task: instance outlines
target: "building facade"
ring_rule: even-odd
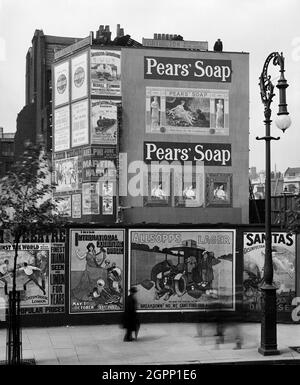
[[[249,90],[249,57],[247,53],[222,52],[208,51],[206,42],[175,42],[164,39],[162,45],[159,38],[145,40],[145,45],[125,46],[99,44],[99,40],[91,36],[55,54],[53,69],[53,137],[53,149],[57,188],[65,213],[71,220],[96,222],[153,223],[248,223],[249,189],[248,174]]]
[[[12,165],[14,162],[14,156],[15,140],[14,142],[15,133],[4,133],[3,131],[3,127],[0,127],[0,178],[1,178],[6,175],[6,174],[10,169]]]

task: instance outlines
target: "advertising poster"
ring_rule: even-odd
[[[60,215],[64,217],[70,217],[71,215],[71,195],[63,195],[65,196],[61,196],[55,197],[55,201],[57,202],[57,208]]]
[[[138,287],[137,298],[139,311],[183,311],[217,309],[234,310],[235,304],[233,300],[235,292],[235,230],[188,230],[184,229],[174,230],[152,230],[145,229],[141,230],[129,230],[130,248],[129,252],[130,262],[130,274],[129,281],[130,285],[134,285]]]
[[[81,194],[73,194],[72,197],[72,218],[81,218]]]
[[[112,158],[111,160],[107,159],[103,159],[103,157],[96,155],[89,155],[83,157],[82,168],[82,175],[83,181],[94,181],[105,180],[116,181],[116,167],[115,162]]]
[[[114,102],[107,100],[95,100],[91,99],[91,144],[117,144],[117,135],[118,125],[117,110],[117,106]]]
[[[82,214],[84,215],[88,215],[99,214],[99,196],[100,198],[99,189],[99,185],[100,184],[91,182],[92,183],[83,183],[82,186]]]
[[[70,229],[70,313],[85,313],[123,311],[124,275],[124,231],[116,229]]]
[[[290,234],[282,232],[272,233],[272,248],[273,270],[273,281],[277,289],[277,310],[279,313],[286,312],[291,313],[293,308],[292,303],[293,298],[296,297],[295,290],[295,257],[296,253],[295,234]],[[259,232],[249,232],[243,234],[243,253],[244,263],[243,286],[243,302],[246,311],[261,311],[260,298],[260,287],[263,283],[263,274],[265,254],[265,233]]]
[[[79,190],[78,163],[78,156],[73,157],[62,159],[55,159],[56,184],[56,192],[61,192]]]
[[[88,100],[85,100],[72,104],[71,108],[72,112],[72,136],[71,134],[72,142],[72,147],[81,146],[89,143],[89,134],[88,111]]]
[[[210,173],[206,175],[206,200],[207,206],[214,207],[228,207],[232,206],[232,174],[221,173],[211,174]]]
[[[90,73],[91,79],[91,95],[108,95],[121,96],[121,51],[97,50],[91,50],[90,63],[91,69]]]
[[[87,52],[85,52],[85,53],[72,59],[71,63],[72,73],[72,100],[75,100],[79,98],[87,97],[87,79],[88,81],[87,72]]]
[[[188,134],[201,135],[229,135],[229,91],[225,90],[178,88],[146,87],[146,133],[153,133]]]
[[[199,165],[190,169],[182,167],[181,170],[174,169],[174,185],[175,205],[178,207],[203,207],[205,203],[205,175],[203,162],[199,162]]]
[[[54,105],[57,106],[69,102],[69,62],[65,62],[54,66]]]
[[[67,150],[70,148],[70,117],[69,106],[65,106],[57,109],[54,112],[54,151],[57,152]]]
[[[18,248],[17,269],[16,281],[17,285],[17,290],[25,290],[25,294],[21,300],[21,314],[34,314],[61,313],[65,311],[65,247],[64,243],[21,243]],[[10,243],[4,243],[0,245],[0,295],[1,303],[7,306],[8,297],[7,293],[12,289],[13,270],[15,250],[15,245]]]

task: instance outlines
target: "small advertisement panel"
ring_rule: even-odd
[[[279,314],[285,312],[291,313],[294,307],[292,304],[293,298],[296,297],[295,280],[295,260],[296,253],[295,234],[291,234],[283,232],[272,232],[272,249],[273,271],[273,281],[277,289],[277,310]],[[261,232],[248,232],[243,234],[243,248],[244,267],[243,284],[243,303],[246,312],[261,312],[261,295],[260,286],[264,283],[263,275],[265,255],[265,233]]]
[[[111,144],[116,145],[117,143],[118,117],[117,119],[117,107],[116,103],[108,100],[95,100],[91,99],[91,144]]]
[[[71,137],[72,143],[72,147],[75,147],[85,145],[89,143],[89,124],[88,119],[89,121],[88,114],[88,100],[85,100],[72,104],[71,108],[72,112],[72,132]]]
[[[103,181],[105,180],[116,181],[116,167],[114,159],[109,160],[96,155],[89,155],[83,157],[82,166],[82,175],[83,181],[92,181],[96,182],[99,180]]]
[[[179,88],[146,87],[146,133],[153,133],[188,134],[199,135],[229,135],[229,90]]]
[[[80,98],[87,97],[87,82],[88,78],[87,73],[87,52],[85,52],[85,53],[72,59],[71,63],[72,73],[72,100],[75,100]]]
[[[121,96],[121,51],[97,50],[91,50],[90,63],[91,68],[90,72],[91,80],[91,95],[108,95]]]
[[[54,151],[57,152],[67,150],[70,148],[70,117],[69,106],[65,106],[57,109],[54,112]]]
[[[78,162],[78,156],[62,159],[55,159],[56,185],[56,192],[62,192],[78,190],[79,188]]]
[[[21,300],[21,314],[35,314],[58,313],[63,313],[65,305],[65,247],[64,243],[21,243],[18,250],[16,284],[18,290],[25,290],[24,296]],[[15,244],[8,243],[0,244],[0,293],[1,303],[7,305],[8,297],[6,293],[12,289],[13,270],[15,250]]]
[[[99,202],[100,198],[99,189],[99,184],[97,183],[92,182],[90,183],[83,183],[82,186],[82,214],[84,215],[88,215],[99,214]]]
[[[123,311],[124,275],[124,230],[114,229],[70,229],[70,313],[96,313],[119,311]]]
[[[72,218],[81,218],[81,194],[73,194],[72,197]]]
[[[57,106],[69,102],[69,62],[67,61],[62,63],[55,66],[54,67],[54,105]]]
[[[142,229],[142,230],[129,230],[129,240],[130,244],[129,255],[129,284],[138,288],[137,296],[138,302],[138,309],[142,311],[186,311],[215,309],[234,310],[235,306],[234,300],[235,296],[235,230],[189,230],[185,229],[171,230]]]

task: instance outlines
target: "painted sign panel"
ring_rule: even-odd
[[[277,289],[277,312],[292,312],[293,307],[292,304],[293,298],[296,297],[295,288],[295,260],[296,252],[295,235],[282,232],[272,232],[272,256],[274,273],[273,277],[273,281]],[[243,251],[244,265],[243,288],[243,302],[246,311],[260,311],[261,307],[260,286],[264,283],[263,276],[265,253],[265,233],[259,232],[251,232],[243,234]]]
[[[129,281],[130,285],[136,285],[138,289],[138,309],[142,311],[180,311],[203,310],[213,308],[221,308],[225,310],[232,310],[236,307],[233,301],[235,290],[235,230],[189,230],[183,229],[173,230],[164,230],[144,229],[142,230],[130,230],[129,234],[130,244],[129,256],[130,260],[130,272]]]
[[[65,309],[65,247],[64,243],[21,243],[18,248],[17,269],[16,281],[18,290],[25,290],[25,294],[21,301],[21,314],[32,314],[63,313]],[[12,275],[15,251],[15,244],[8,243],[0,244],[0,293],[1,303],[7,306],[8,297],[6,293],[12,289]]]
[[[93,182],[89,183],[83,183],[82,186],[82,214],[85,215],[99,214],[99,200],[100,196],[99,191],[99,187],[98,183],[94,183]]]
[[[205,135],[229,135],[229,90],[179,88],[146,87],[146,133],[159,133]]]
[[[87,52],[85,52],[85,53],[79,56],[74,57],[71,62],[72,74],[72,100],[75,100],[79,98],[87,97],[87,82],[88,78],[87,73]]]
[[[69,102],[69,62],[64,62],[55,66],[54,67],[54,105],[57,106]]]
[[[176,161],[182,163],[190,161],[195,164],[197,162],[203,162],[205,166],[231,166],[231,144],[219,143],[191,143],[159,142],[144,142],[144,159],[145,163],[166,161],[171,162]]]
[[[59,159],[55,160],[56,184],[57,182],[56,188],[56,192],[61,192],[79,190],[78,162],[78,156],[70,157],[71,158]]]
[[[72,218],[81,218],[81,194],[73,194],[72,197]]]
[[[88,106],[88,100],[85,100],[72,104],[71,108],[72,114],[72,131],[71,135],[72,147],[81,146],[89,143],[89,139]]]
[[[87,313],[119,311],[123,311],[124,275],[124,231],[116,229],[70,229],[70,313]]]
[[[70,117],[69,106],[65,106],[57,109],[54,112],[54,151],[59,152],[57,151],[61,151],[68,150],[70,147]]]
[[[91,99],[91,144],[117,144],[117,132],[118,128],[117,107],[115,103],[111,101],[107,100],[97,100]]]
[[[104,159],[99,156],[93,156],[89,155],[83,157],[82,168],[82,175],[83,181],[94,181],[96,182],[100,180],[104,181],[105,180],[109,180],[114,181],[116,178],[116,167],[115,163],[113,159],[109,160],[104,158]]]
[[[90,72],[91,80],[91,95],[110,95],[121,96],[121,51],[97,50],[91,50],[90,63],[91,68]]]
[[[144,57],[144,78],[147,79],[181,80],[190,81],[215,82],[230,83],[232,74],[231,61],[229,60],[203,59],[185,58],[163,57]]]

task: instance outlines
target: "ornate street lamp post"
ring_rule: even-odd
[[[276,86],[279,90],[279,111],[277,115],[276,124],[283,132],[290,126],[291,122],[287,109],[286,98],[286,89],[288,86],[286,79],[284,77],[284,59],[283,55],[273,51],[267,58],[264,64],[259,84],[260,88],[261,98],[264,105],[265,129],[265,137],[255,139],[260,140],[265,140],[265,144],[266,152],[265,157],[266,161],[265,196],[265,250],[264,273],[264,281],[261,290],[262,295],[261,302],[262,308],[261,331],[261,345],[258,350],[262,355],[270,355],[281,354],[277,348],[277,337],[276,324],[277,320],[276,297],[276,288],[273,282],[272,242],[271,233],[271,171],[270,166],[271,162],[270,143],[271,140],[279,140],[279,137],[275,138],[270,136],[271,118],[271,105],[274,95],[274,86],[271,81],[271,76],[267,74],[268,66],[272,60],[274,66],[280,65],[280,77]]]

